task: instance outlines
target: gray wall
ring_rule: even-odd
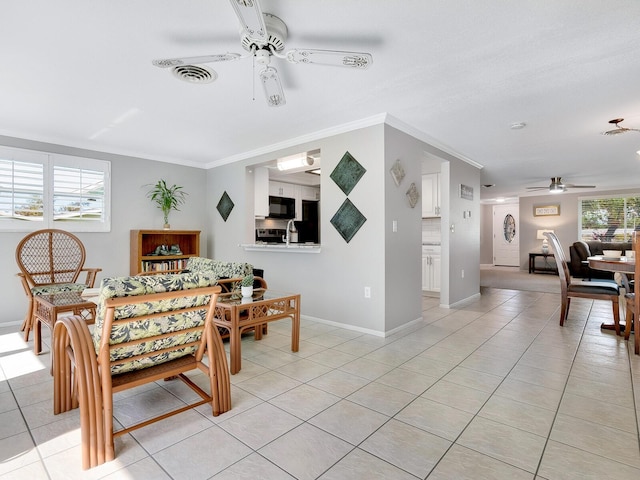
[[[270,289],[299,292],[302,296],[302,308],[304,316],[342,323],[374,332],[385,332],[385,242],[384,225],[385,199],[382,169],[384,163],[384,125],[380,124],[259,156],[240,162],[211,169],[207,173],[208,204],[215,205],[225,189],[235,203],[234,209],[225,223],[216,211],[212,217],[210,237],[212,256],[217,259],[242,259],[263,270]],[[254,243],[253,217],[246,212],[253,211],[253,182],[251,166],[283,156],[319,148],[322,156],[321,207],[320,217],[322,250],[319,254],[258,252],[246,251],[238,245],[242,243]],[[368,220],[347,245],[329,221],[346,197],[329,176],[347,150],[367,171],[348,197]],[[415,310],[399,316],[402,322],[415,319],[421,314]],[[371,286],[371,299],[364,299],[364,286]],[[414,283],[419,287],[419,278]]]
[[[206,255],[207,220],[201,211],[205,201],[206,180],[202,169],[84,150],[5,137],[0,137],[0,144],[10,146],[63,154],[89,157],[111,161],[112,212],[111,231],[107,233],[76,233],[84,244],[87,252],[86,266],[102,268],[96,286],[103,277],[129,274],[129,233],[131,229],[161,229],[163,224],[162,212],[146,198],[147,184],[153,183],[162,178],[170,183],[184,186],[187,193],[186,203],[179,212],[172,212],[169,219],[173,229],[202,230],[201,252]],[[15,260],[15,247],[27,232],[0,232],[0,262],[4,267],[0,273],[0,291],[3,313],[0,323],[22,322],[26,311],[27,301],[16,275],[18,270]]]
[[[246,261],[264,270],[270,289],[302,293],[302,312],[305,316],[352,326],[373,333],[389,333],[421,317],[421,209],[409,207],[405,192],[412,181],[421,190],[421,164],[425,154],[442,159],[443,225],[456,222],[456,233],[443,232],[443,280],[441,304],[450,305],[474,296],[479,290],[479,170],[399,129],[382,123],[309,142],[207,170],[51,145],[0,138],[0,144],[110,160],[112,164],[112,228],[110,233],[78,234],[88,250],[87,266],[104,268],[100,277],[127,274],[129,262],[129,233],[130,229],[161,228],[163,214],[146,199],[146,185],[161,179],[184,186],[189,195],[181,212],[173,212],[169,220],[173,228],[202,230],[201,255],[222,260]],[[253,194],[253,166],[283,156],[319,148],[322,154],[321,205],[320,213],[322,252],[318,254],[249,252],[239,245],[254,242]],[[366,172],[348,197],[368,220],[347,244],[329,222],[346,197],[329,176],[347,150],[366,168]],[[14,248],[24,234],[0,233],[5,250],[3,260],[9,267],[0,275],[5,311],[4,322],[20,322],[25,314],[26,301],[15,276]],[[215,208],[225,190],[235,204],[226,223]],[[397,158],[405,167],[406,177],[398,188],[388,172]],[[473,201],[449,197],[449,192],[457,192],[460,183],[471,186],[476,194]],[[472,211],[471,219],[462,221],[462,211]],[[371,298],[364,298],[364,286],[371,288]],[[446,260],[450,241],[453,261]],[[398,222],[398,232],[392,232],[392,220]],[[460,270],[465,269],[465,279],[460,278]]]
[[[481,214],[480,245],[480,265],[493,265],[493,205],[485,204],[480,205]]]
[[[349,325],[366,331],[388,333],[421,317],[421,208],[409,208],[406,192],[412,182],[421,189],[421,165],[425,152],[442,159],[445,172],[443,179],[443,209],[448,209],[451,203],[458,229],[453,241],[456,260],[451,263],[443,261],[443,295],[440,302],[446,305],[479,294],[479,170],[391,126],[380,124],[325,138],[254,157],[241,162],[214,168],[207,172],[207,204],[215,206],[225,190],[236,204],[226,223],[213,209],[208,213],[211,224],[209,252],[217,259],[241,259],[265,270],[265,277],[271,289],[301,292],[304,316]],[[251,167],[287,155],[320,148],[322,157],[321,202],[321,225],[322,251],[318,254],[311,254],[244,251],[240,244],[254,242],[254,218],[246,212],[253,210],[253,179]],[[347,244],[329,222],[346,197],[329,176],[347,150],[365,167],[367,171],[348,197],[368,220]],[[447,198],[449,191],[457,191],[460,183],[471,186],[475,193],[473,201],[458,198],[450,202]],[[388,170],[399,158],[407,174],[399,188],[395,185]],[[471,219],[462,220],[462,210],[472,211]],[[371,287],[371,299],[364,298],[364,286]],[[396,219],[399,231],[392,233],[392,223]],[[464,280],[459,277],[463,267],[466,273]],[[443,237],[443,251],[449,239]],[[456,271],[456,278],[450,275],[451,270]]]

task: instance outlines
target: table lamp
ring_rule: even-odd
[[[548,229],[543,229],[541,230],[537,230],[537,238],[538,240],[542,240],[542,245],[541,247],[542,253],[548,253],[549,249],[547,237],[544,236],[544,233],[547,232],[553,233],[555,231]]]

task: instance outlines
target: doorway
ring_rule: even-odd
[[[497,205],[493,207],[493,264],[503,266],[520,266],[519,237],[519,204],[508,204],[506,205]]]

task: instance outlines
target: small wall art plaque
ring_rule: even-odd
[[[330,221],[346,242],[348,243],[365,222],[366,218],[347,197],[343,203]]]
[[[460,198],[469,200],[473,200],[473,188],[469,186],[462,184],[460,184]]]
[[[410,187],[409,188],[406,193],[411,208],[414,208],[418,202],[420,195],[415,183],[411,183]]]
[[[330,175],[330,177],[347,196],[352,190],[367,170],[347,151],[343,156]]]
[[[397,187],[398,186],[400,185],[402,181],[405,176],[405,172],[401,164],[400,163],[399,158],[394,164],[391,169],[390,172],[395,183]]]
[[[234,207],[234,204],[228,195],[226,190],[221,197],[216,207],[225,222],[226,222],[229,215]]]

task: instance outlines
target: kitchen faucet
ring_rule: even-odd
[[[298,232],[297,231],[297,230],[294,223],[294,219],[290,219],[287,224],[286,231],[286,235],[287,236],[283,235],[283,241],[285,241],[287,246],[290,244],[291,235],[289,234]]]

